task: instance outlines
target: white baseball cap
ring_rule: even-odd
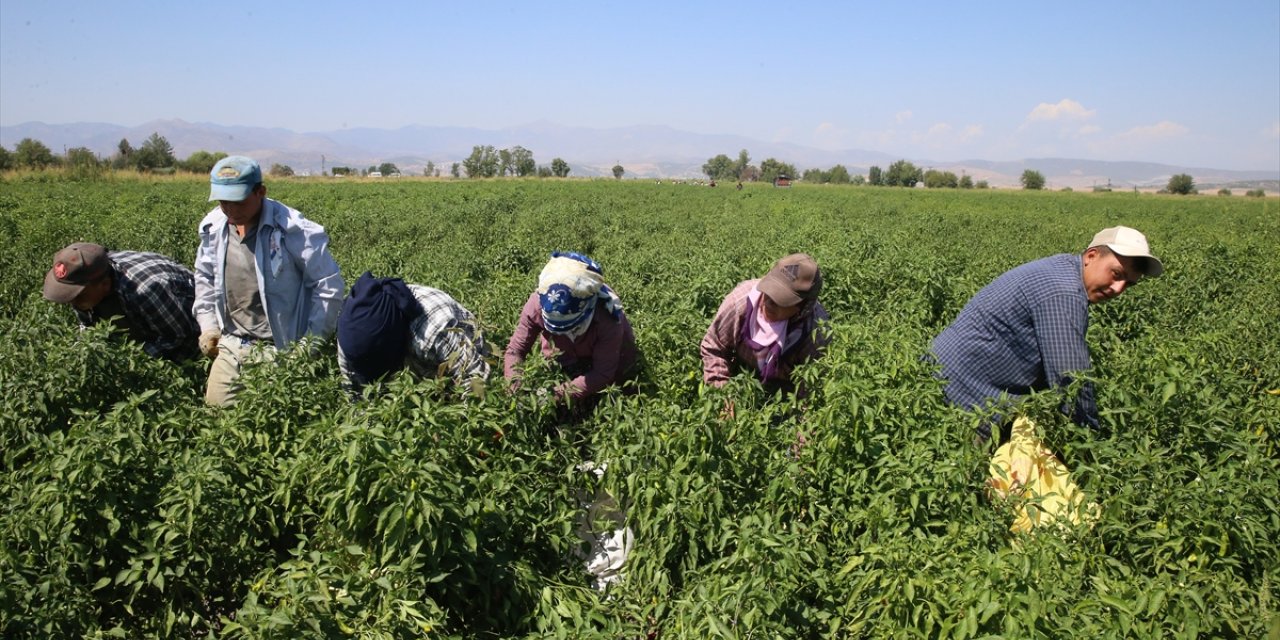
[[[1095,235],[1089,247],[1105,246],[1118,255],[1133,258],[1144,258],[1141,267],[1145,277],[1156,277],[1162,274],[1164,270],[1161,261],[1150,253],[1148,242],[1145,235],[1133,228],[1122,226],[1117,226],[1102,230]]]

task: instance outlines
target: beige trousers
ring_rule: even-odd
[[[251,363],[268,362],[274,359],[277,349],[269,342],[252,343],[235,336],[225,334],[219,339],[218,354],[211,366],[207,382],[205,397],[206,404],[213,406],[230,406],[243,388],[237,381],[243,366]]]

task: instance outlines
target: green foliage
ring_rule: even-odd
[[[1231,190],[1227,188],[1222,188],[1218,190],[1217,195],[1222,196],[1231,196],[1232,194]]]
[[[470,155],[462,163],[468,178],[489,178],[497,176],[499,172],[499,155],[491,145],[475,145]],[[454,171],[454,176],[458,177],[456,165]]]
[[[531,151],[520,146],[516,146],[509,149],[503,149],[498,152],[498,163],[497,176],[508,176],[527,177],[535,174],[537,166]]]
[[[979,189],[988,189],[989,185],[987,180],[980,180],[975,183],[974,188]]]
[[[623,166],[619,164],[615,164],[612,168],[612,173],[615,178],[620,180],[624,174],[625,170]]]
[[[79,180],[100,178],[105,174],[107,167],[106,163],[100,160],[95,153],[84,147],[76,147],[66,151],[64,163],[70,170],[70,177]]]
[[[859,174],[856,181],[851,177],[847,168],[842,165],[837,164],[830,169],[825,171],[817,168],[812,168],[805,170],[801,178],[804,182],[814,184],[849,184],[852,180],[856,184],[861,184],[865,181]]]
[[[923,175],[923,182],[926,188],[958,188],[960,185],[958,177],[952,172],[948,171],[931,170],[926,171]]]
[[[718,154],[703,164],[701,170],[710,180],[724,180],[736,178],[733,160],[724,154]]]
[[[213,167],[219,161],[229,156],[224,152],[211,152],[203,150],[194,151],[186,160],[179,162],[179,167],[186,171],[197,174],[204,175],[211,173]]]
[[[1165,190],[1170,193],[1180,195],[1189,195],[1196,192],[1193,176],[1183,173],[1171,176],[1168,182]]]
[[[389,177],[400,174],[398,167],[394,163],[388,162],[383,162],[376,168],[384,177]]]
[[[731,178],[743,179],[744,174],[750,166],[750,156],[747,149],[741,149],[734,164],[734,174]]]
[[[872,186],[882,186],[884,183],[882,169],[878,166],[871,166],[868,175],[868,183]]]
[[[962,175],[959,180],[958,187],[962,189],[970,189],[974,188],[974,182],[970,176],[966,175]]]
[[[774,158],[768,158],[761,162],[759,179],[763,181],[772,182],[779,176],[785,176],[794,178],[800,175],[794,166]]]
[[[1045,184],[1045,178],[1039,171],[1028,169],[1021,174],[1020,181],[1023,188],[1027,190],[1040,190],[1044,188]]]
[[[46,145],[40,141],[30,138],[24,138],[16,144],[13,156],[13,161],[17,168],[40,169],[57,165],[57,159]]]
[[[12,153],[2,146],[0,146],[0,171],[9,170],[15,168],[15,161]]]
[[[805,169],[801,177],[804,182],[814,184],[821,184],[830,182],[830,177],[828,173],[820,169],[815,168]]]
[[[178,164],[173,154],[172,147],[167,139],[154,132],[133,155],[134,167],[143,171],[174,167]]]
[[[1278,625],[1274,586],[1280,576],[1280,327],[1259,310],[1280,308],[1280,292],[1262,275],[1276,271],[1275,202],[1247,199],[1104,198],[1092,194],[862,189],[677,189],[644,181],[281,181],[272,194],[328,228],[336,257],[348,278],[367,269],[446,289],[476,313],[489,341],[500,351],[549,251],[572,247],[598,258],[625,305],[647,363],[639,395],[607,394],[593,415],[578,424],[561,425],[531,390],[555,383],[557,374],[537,356],[526,367],[525,390],[511,392],[496,378],[483,396],[460,399],[447,385],[398,374],[367,400],[350,405],[339,388],[333,346],[285,352],[273,363],[248,368],[240,404],[216,411],[201,403],[206,362],[177,365],[152,359],[104,325],[79,332],[68,309],[43,301],[37,289],[53,253],[74,237],[163,253],[190,264],[196,245],[191,223],[207,208],[205,179],[77,181],[0,177],[0,228],[10,247],[0,255],[0,494],[0,635],[7,637],[665,637],[1266,637]],[[1100,440],[1058,416],[1056,393],[1038,394],[1023,405],[1102,513],[1094,528],[1016,537],[1008,531],[1012,515],[982,497],[988,455],[970,445],[976,417],[947,406],[926,356],[930,341],[981,287],[1013,265],[1080,247],[1095,231],[1119,222],[1144,230],[1170,270],[1091,310],[1090,340],[1103,419],[1115,435]],[[833,342],[824,358],[797,371],[807,397],[770,397],[746,374],[718,390],[703,387],[697,345],[722,298],[736,282],[762,275],[778,255],[806,250],[823,266]],[[637,537],[624,582],[603,596],[590,589],[578,555],[582,497],[598,490],[618,498]],[[574,469],[585,457],[610,465],[600,482]],[[720,416],[727,398],[735,399],[735,418]]]
[[[570,170],[569,163],[558,157],[552,160],[551,165],[551,171],[554,176],[562,178],[568,177]]]
[[[1253,189],[1246,192],[1246,197],[1256,197],[1260,198],[1266,196],[1265,190],[1260,188],[1258,189]]]
[[[272,177],[290,177],[294,175],[294,171],[290,166],[277,163],[273,163],[269,170],[268,175]]]
[[[890,186],[913,187],[922,180],[922,170],[917,167],[911,162],[904,160],[899,160],[892,163],[884,175],[883,180],[883,185]]]
[[[753,180],[760,170],[750,166],[750,155],[746,149],[742,149],[735,160],[724,154],[719,154],[711,158],[702,166],[701,171],[712,181]]]
[[[834,184],[848,184],[851,179],[848,169],[842,165],[838,164],[833,166],[829,173],[829,181]]]

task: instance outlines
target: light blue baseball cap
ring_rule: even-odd
[[[210,202],[215,200],[240,202],[246,199],[256,185],[262,182],[262,176],[261,169],[258,163],[252,159],[244,156],[229,156],[219,161],[213,168],[210,175],[211,185]]]

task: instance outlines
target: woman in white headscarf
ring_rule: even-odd
[[[555,252],[539,276],[538,287],[523,307],[519,321],[504,354],[504,376],[511,381],[518,381],[520,374],[519,365],[531,351],[535,342],[540,342],[543,355],[555,359],[572,379],[554,389],[556,399],[580,402],[612,384],[623,382],[633,375],[638,356],[634,335],[618,297],[604,282],[601,267],[589,257],[571,252]]]

